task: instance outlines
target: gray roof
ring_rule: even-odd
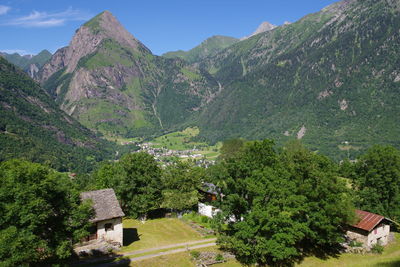
[[[95,211],[95,218],[91,218],[91,222],[96,222],[113,218],[125,216],[119,204],[113,189],[101,189],[103,190],[90,191],[81,193],[81,200],[91,199],[93,202],[93,207]]]
[[[202,182],[201,190],[204,192],[216,195],[218,194],[217,187],[217,186],[212,183],[210,183],[204,182],[203,184]]]

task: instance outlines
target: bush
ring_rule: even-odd
[[[201,215],[195,212],[189,212],[191,213],[184,214],[182,217],[183,220],[187,221],[191,221],[196,223],[206,228],[212,229],[210,225],[212,221],[212,219],[206,216]]]
[[[376,254],[382,254],[384,250],[384,247],[381,245],[377,243],[378,244],[373,245],[371,249],[371,253],[372,252]]]
[[[222,254],[217,254],[215,257],[215,261],[221,262],[219,261],[224,261],[224,258]]]
[[[198,259],[200,256],[200,252],[198,251],[191,251],[190,254],[191,255],[193,259]]]
[[[350,247],[362,247],[363,245],[363,243],[361,242],[359,242],[355,240],[351,240],[349,244]]]

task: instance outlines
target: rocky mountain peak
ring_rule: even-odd
[[[249,38],[255,35],[272,30],[277,27],[277,26],[270,23],[266,21],[263,21],[254,32],[248,36],[243,37],[239,40],[244,40]]]
[[[104,11],[93,18],[80,27],[76,32],[68,46],[60,49],[55,53],[50,61],[43,67],[40,80],[43,82],[56,72],[65,67],[66,69],[66,73],[71,73],[75,70],[80,59],[95,52],[99,47],[103,40],[107,39],[111,39],[123,46],[139,51],[152,52],[147,48],[123,27],[119,21],[108,11]]]

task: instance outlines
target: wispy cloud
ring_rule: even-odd
[[[29,15],[13,19],[3,24],[4,25],[10,25],[24,27],[53,27],[65,25],[69,21],[84,21],[89,19],[92,16],[76,9],[69,8],[63,12],[51,13],[35,11],[31,12]]]
[[[0,6],[0,15],[4,15],[8,13],[8,12],[11,8],[7,6],[1,5]]]

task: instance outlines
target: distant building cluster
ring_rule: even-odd
[[[199,149],[195,148],[186,150],[173,150],[165,148],[155,148],[153,143],[147,142],[149,143],[137,143],[136,145],[140,147],[139,152],[146,152],[154,157],[156,161],[162,162],[166,165],[171,164],[171,159],[175,158],[182,159],[190,159],[194,160],[194,161],[197,166],[208,167],[216,163],[214,160],[207,160],[202,154],[198,153]]]

